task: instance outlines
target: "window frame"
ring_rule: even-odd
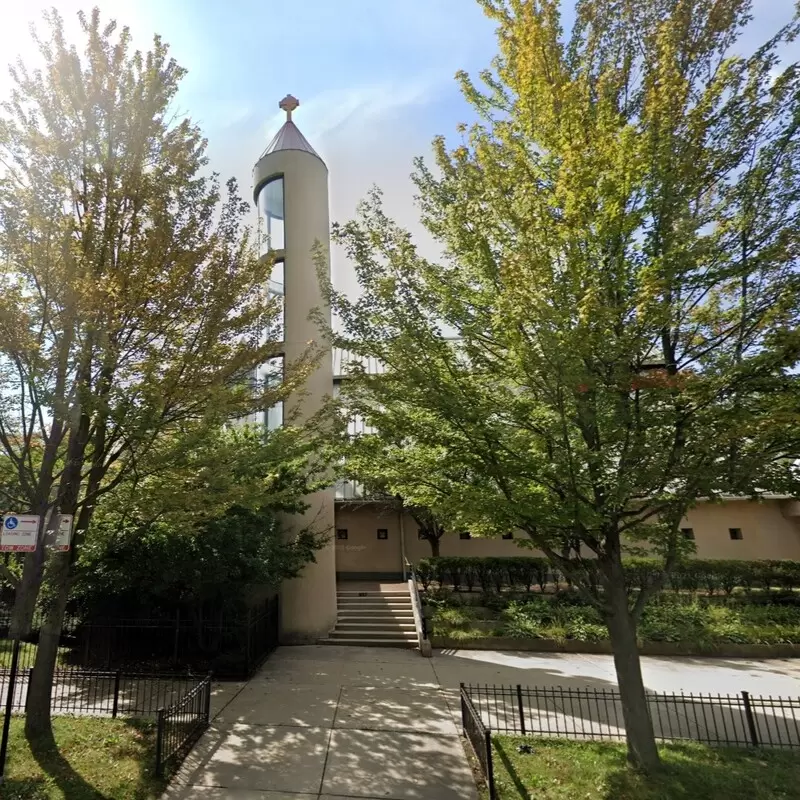
[[[259,214],[259,223],[263,224],[269,228],[265,197],[264,205],[262,208],[262,193],[270,186],[280,180],[281,186],[281,217],[276,217],[282,220],[283,224],[282,242],[280,247],[274,247],[269,239],[271,234],[269,230],[263,231],[259,228],[260,232],[267,236],[267,243],[262,243],[259,236],[259,255],[263,257],[271,253],[286,251],[286,183],[284,173],[278,173],[269,177],[261,183],[256,193],[258,214]],[[261,247],[265,247],[262,251]]]

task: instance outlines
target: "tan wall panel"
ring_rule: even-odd
[[[336,520],[336,530],[347,530],[347,540],[335,539],[336,571],[340,573],[382,572],[402,572],[403,566],[400,535],[399,515],[394,511],[363,507],[365,508],[337,509]],[[378,529],[387,529],[388,539],[378,541],[377,534]],[[416,526],[412,531],[416,537]]]
[[[689,512],[684,527],[694,528],[696,551],[697,558],[740,559],[748,560],[763,559],[783,559],[800,560],[800,526],[783,515],[779,501],[754,502],[743,500],[720,503],[701,503]],[[741,528],[743,540],[731,540],[728,528]]]
[[[743,559],[785,559],[800,560],[800,524],[784,516],[780,501],[754,502],[743,500],[718,504],[702,503],[690,512],[682,527],[693,527],[698,558]],[[348,542],[337,542],[337,571],[388,571],[398,548],[378,548],[386,542],[376,542],[376,529],[382,527],[389,528],[391,541],[399,530],[396,512],[380,512],[369,505],[355,510],[337,509],[337,528],[349,528]],[[542,555],[540,551],[520,547],[512,540],[476,538],[461,540],[457,534],[445,534],[440,543],[440,555],[447,556],[501,557],[528,555]],[[404,518],[406,556],[413,564],[432,555],[428,541],[418,539],[418,526],[407,513]],[[741,528],[743,540],[730,540],[729,528]],[[514,538],[525,539],[524,535],[518,532]]]

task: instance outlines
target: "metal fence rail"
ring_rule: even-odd
[[[159,708],[170,705],[195,687],[203,680],[201,676],[177,676],[173,674],[139,674],[116,671],[100,671],[69,668],[55,670],[54,677],[51,710],[55,715],[73,715],[123,717],[155,717]],[[11,707],[14,712],[25,712],[30,684],[31,668],[17,671]],[[1,669],[0,674],[0,705],[5,705],[10,681],[10,669]]]
[[[166,708],[158,709],[157,724],[156,755],[156,775],[161,777],[180,763],[203,733],[208,728],[210,716],[211,675],[175,703]]]
[[[462,728],[464,735],[469,741],[486,780],[489,793],[489,800],[495,800],[496,796],[493,775],[491,731],[485,727],[466,690],[464,684],[461,684],[460,695],[462,719]]]
[[[279,597],[276,595],[234,617],[197,621],[177,612],[172,618],[158,617],[116,618],[83,620],[73,616],[66,617],[59,648],[59,667],[78,667],[109,672],[119,669],[129,673],[144,673],[185,672],[188,667],[200,675],[212,670],[217,678],[245,679],[251,676],[278,644],[279,616]],[[38,615],[34,620],[32,641],[21,644],[20,670],[33,666],[40,619]],[[7,639],[10,613],[0,609],[0,659],[10,649],[11,641]]]
[[[603,740],[620,741],[626,739],[620,692],[606,689],[566,689],[562,687],[534,687],[461,684],[462,730],[470,742],[488,785],[490,800],[495,798],[491,737],[492,733],[499,733],[582,740]],[[691,741],[714,746],[741,747],[800,748],[800,698],[753,696],[744,691],[739,694],[648,694],[648,707],[657,741]]]
[[[656,738],[661,741],[691,741],[718,746],[753,746],[783,748],[800,748],[800,698],[755,696],[742,692],[738,694],[676,694],[654,693],[648,695],[648,706]],[[625,740],[625,729],[620,693],[604,689],[566,689],[562,687],[483,686],[464,686],[464,691],[486,726],[496,732],[547,737],[595,740]]]

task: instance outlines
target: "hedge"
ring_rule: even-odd
[[[570,580],[545,558],[532,556],[512,557],[441,557],[422,559],[416,567],[417,577],[425,591],[433,584],[458,591],[478,589],[484,592],[498,592],[507,589],[529,592],[536,586],[541,592],[558,591],[560,584],[569,584]],[[760,560],[754,561],[692,559],[681,563],[667,578],[664,588],[672,591],[693,592],[704,591],[711,595],[719,593],[730,595],[738,586],[749,592],[755,588],[769,591],[773,589],[791,590],[800,587],[800,561]],[[629,558],[624,561],[626,580],[629,589],[640,589],[649,584],[660,574],[659,558]]]

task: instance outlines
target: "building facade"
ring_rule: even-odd
[[[283,308],[277,337],[283,341],[283,356],[264,366],[260,379],[279,379],[284,358],[290,362],[302,355],[311,341],[326,348],[317,325],[308,315],[316,309],[330,322],[330,311],[320,291],[315,253],[330,265],[329,251],[328,168],[294,123],[291,115],[300,103],[289,95],[279,104],[288,117],[255,165],[253,190],[264,240],[263,255],[275,261],[269,289]],[[431,554],[429,542],[420,538],[416,524],[410,515],[362,498],[357,484],[342,482],[308,498],[309,508],[305,515],[286,519],[287,528],[297,531],[309,525],[333,533],[328,544],[298,578],[285,582],[282,595],[282,634],[285,642],[315,641],[333,628],[336,620],[336,580],[403,577],[405,559],[414,562]],[[739,498],[697,505],[684,520],[683,535],[695,541],[697,557],[728,559],[800,559],[800,502],[789,497],[767,496],[757,502]],[[261,419],[249,420],[274,428],[286,417],[302,419],[316,412],[346,377],[347,353],[328,351],[309,379],[302,395],[288,399],[286,407],[267,410]],[[466,534],[445,534],[440,543],[441,556],[509,556],[532,552],[520,549],[514,540],[523,534],[511,534],[505,539],[473,539]]]

